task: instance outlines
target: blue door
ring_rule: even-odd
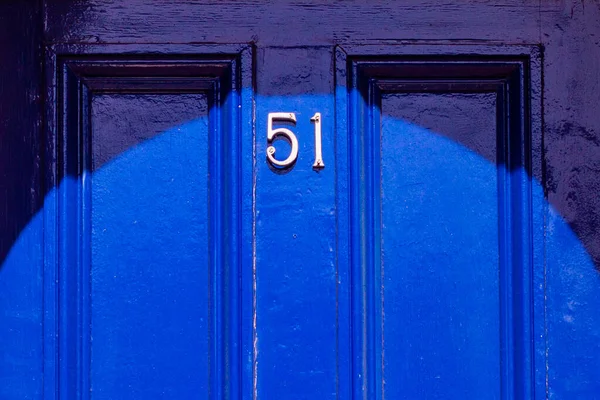
[[[559,106],[561,97],[577,100],[584,120],[593,94],[575,95],[561,86],[584,87],[592,79],[565,68],[561,42],[590,44],[564,32],[562,8],[547,6],[542,22],[539,4],[497,6],[468,0],[451,6],[398,4],[260,3],[118,5],[95,1],[88,6],[45,1],[41,5],[24,2],[10,27],[36,19],[23,54],[15,52],[8,63],[26,75],[11,83],[3,77],[0,104],[15,127],[6,137],[1,153],[21,167],[0,175],[0,184],[7,186],[0,245],[0,399],[498,399],[595,398],[600,391],[600,326],[598,318],[597,232],[591,227],[597,208],[589,189],[598,187],[575,156],[596,154],[583,145],[567,146],[573,135],[595,140],[594,116],[583,131],[573,128],[576,117]],[[24,91],[37,101],[21,115],[6,94]],[[574,7],[569,13],[584,26],[591,26]],[[581,61],[596,60],[590,47]],[[475,13],[490,23],[486,27],[472,17]],[[573,171],[572,182],[558,172]],[[564,190],[565,180],[577,188]]]

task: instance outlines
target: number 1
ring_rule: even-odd
[[[310,120],[315,123],[315,160],[313,165],[313,169],[317,170],[322,169],[325,167],[322,157],[322,150],[321,127],[321,115],[318,111]]]

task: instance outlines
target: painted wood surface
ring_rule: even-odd
[[[224,198],[211,198],[209,229],[227,239],[208,253],[211,265],[236,265],[240,275],[223,275],[224,308],[214,312],[207,347],[216,339],[207,393],[213,398],[383,398],[418,394],[436,398],[450,381],[455,391],[444,392],[482,397],[474,378],[464,380],[479,365],[481,382],[501,378],[489,398],[596,398],[600,368],[600,118],[596,110],[600,92],[600,7],[597,1],[496,1],[411,2],[100,2],[11,1],[0,4],[0,398],[114,398],[119,376],[128,376],[132,388],[149,377],[122,364],[95,370],[93,347],[87,348],[77,329],[88,326],[80,298],[90,288],[92,317],[98,320],[109,311],[118,323],[120,316],[131,322],[125,308],[108,307],[111,301],[145,298],[114,286],[115,293],[106,292],[99,272],[88,282],[69,262],[81,263],[87,253],[108,274],[115,251],[77,245],[88,229],[111,221],[91,218],[91,225],[79,225],[73,207],[86,209],[83,159],[90,161],[78,145],[92,144],[91,157],[102,184],[102,171],[118,167],[135,170],[125,162],[129,151],[162,145],[144,135],[177,126],[195,95],[182,87],[159,100],[146,93],[136,99],[114,94],[131,83],[93,80],[62,87],[57,59],[95,59],[105,62],[113,57],[145,63],[235,55],[249,68],[238,69],[235,89],[242,114],[217,128],[245,132],[239,142],[214,143],[225,159],[212,175],[224,177]],[[355,72],[345,68],[348,59],[435,59],[439,66],[455,55],[487,62],[526,59],[529,73],[518,79],[525,94],[520,109],[511,111],[530,121],[531,147],[518,149],[515,161],[525,173],[507,169],[487,180],[486,168],[505,166],[497,150],[506,144],[490,142],[490,121],[498,116],[502,97],[452,90],[389,85],[372,112],[381,112],[383,138],[380,157],[364,152],[371,130],[350,129],[357,100],[369,101],[369,91],[353,100],[343,82]],[[296,111],[301,118],[293,129],[301,135],[299,160],[291,171],[271,171],[264,159],[265,112]],[[95,136],[106,140],[60,145],[57,115],[73,115],[76,132],[80,105],[66,105],[64,95],[88,84],[109,91],[91,102],[90,115],[101,123]],[[319,173],[311,170],[313,137],[309,119],[316,111],[323,114],[323,151],[327,168]],[[478,330],[472,342],[459,348],[450,336],[439,339],[446,318],[463,324],[463,332]],[[128,74],[146,78],[145,91],[171,92],[163,84],[165,74],[149,68]],[[139,367],[153,358],[131,349],[158,338],[141,334],[139,342],[124,347]],[[449,235],[461,222],[473,222],[454,233],[455,240],[429,248],[445,225]],[[427,293],[472,293],[454,303],[427,298]],[[162,384],[139,386],[149,397],[159,387],[181,388],[174,374]],[[380,274],[372,267],[379,265],[430,265],[430,275],[419,269],[386,269]],[[432,350],[421,362],[399,343],[413,341],[415,349]],[[383,319],[383,308],[361,298],[379,293],[392,314]],[[174,205],[183,195],[158,193],[150,198]],[[444,156],[460,167],[461,180],[443,168]],[[396,380],[419,371],[419,378],[403,390]],[[181,143],[174,154],[205,163]],[[447,196],[463,196],[476,202],[452,207]],[[194,288],[197,282],[179,275],[172,285]],[[511,327],[496,342],[484,333],[502,327]],[[491,352],[480,364],[450,364],[463,356],[470,361]],[[116,133],[129,123],[141,131],[129,137]],[[143,206],[136,192],[115,199]],[[510,213],[510,219],[490,211],[491,204],[516,204],[497,208]],[[474,276],[457,266],[489,265]],[[423,209],[399,216],[401,202]],[[435,365],[458,374],[436,378]],[[452,67],[429,73],[439,79],[452,74]],[[115,327],[113,334],[125,339],[127,323]],[[120,110],[126,114],[112,127],[110,114]],[[187,335],[183,318],[170,325]],[[485,292],[468,292],[481,278]],[[407,306],[408,300],[425,299],[421,308]],[[113,343],[105,346],[101,357],[112,357]],[[150,264],[161,260],[140,248]],[[89,379],[98,381],[98,392],[89,392]],[[480,174],[481,191],[469,192]],[[514,182],[502,196],[502,179]],[[91,365],[91,369],[111,376],[80,373]],[[360,342],[365,338],[385,337],[385,342]],[[189,343],[174,350],[200,351]],[[117,217],[124,207],[101,213]],[[490,220],[509,221],[493,230]],[[179,69],[183,78],[202,75]],[[413,362],[406,367],[394,361],[399,357]],[[196,224],[176,224],[188,233]],[[151,178],[141,172],[137,185]],[[424,192],[429,203],[415,203]],[[502,275],[517,270],[532,275]],[[483,136],[463,135],[470,128]],[[393,68],[377,77],[397,74]],[[492,371],[498,359],[503,369]],[[382,207],[381,215],[367,211]]]

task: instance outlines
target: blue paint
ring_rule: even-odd
[[[39,273],[43,258],[41,244],[43,239],[42,216],[41,211],[33,218],[12,247],[8,256],[0,268],[0,399],[28,399],[41,398],[43,369],[42,321],[43,317],[42,298],[42,280]],[[48,200],[54,197],[52,193],[47,196]]]
[[[214,293],[207,251],[209,247],[208,183],[206,173],[208,166],[208,124],[206,119],[200,119],[166,132],[155,138],[140,144],[94,174],[91,187],[91,283],[90,294],[92,351],[91,356],[91,383],[95,396],[112,397],[116,392],[129,396],[152,397],[160,393],[167,397],[178,398],[208,391],[208,358],[210,343],[210,299]]]
[[[197,233],[198,225],[181,222],[169,227],[151,223],[161,213],[184,216],[189,214],[185,204],[174,203],[172,208],[160,208],[165,204],[155,200],[170,192],[174,199],[191,196],[186,187],[172,184],[167,177],[186,182],[190,177],[184,169],[156,156],[167,147],[183,160],[201,162],[187,140],[177,140],[176,134],[191,135],[192,129],[205,122],[197,121],[165,133],[126,152],[95,173],[92,182],[111,189],[110,198],[124,207],[112,207],[105,225],[120,228],[101,235],[95,245],[105,249],[98,263],[106,268],[97,279],[97,297],[91,304],[103,304],[108,308],[98,311],[97,318],[107,315],[127,322],[112,333],[113,323],[98,324],[93,344],[98,350],[96,357],[92,354],[92,385],[97,388],[96,396],[131,385],[147,395],[159,393],[167,387],[175,394],[179,390],[200,390],[205,387],[202,370],[207,367],[193,354],[206,354],[205,308],[198,307],[206,302],[205,294],[193,290],[204,285],[206,277],[194,273],[195,265],[204,263],[202,254],[193,251],[202,239]],[[315,273],[315,277],[301,277],[303,285],[295,285],[297,276],[289,276],[291,250],[281,253],[275,252],[273,264],[265,262],[257,265],[259,273],[258,332],[259,379],[267,385],[266,376],[280,375],[279,384],[291,385],[320,376],[335,390],[335,348],[322,348],[322,340],[334,340],[335,316],[331,306],[325,307],[336,292],[316,292],[311,289],[316,284],[335,289],[335,271],[331,265],[320,265],[325,271],[298,264],[302,274]],[[595,294],[600,283],[590,259],[576,237],[558,214],[550,208],[548,251],[557,256],[548,261],[548,270],[557,277],[549,288],[549,323],[553,334],[549,336],[549,358],[556,363],[550,374],[569,374],[580,383],[577,388],[569,387],[569,381],[555,381],[550,393],[559,398],[576,391],[584,398],[600,389],[595,378],[600,363],[594,355],[598,348],[598,342],[593,330],[579,331],[576,342],[565,343],[560,338],[570,338],[579,321],[590,321],[600,305],[600,301]],[[429,144],[452,168],[431,172],[415,170],[415,178],[421,179],[425,185],[445,188],[435,202],[433,209],[445,218],[452,218],[456,230],[465,246],[484,246],[495,239],[484,229],[494,216],[482,213],[496,202],[494,185],[485,185],[485,178],[494,176],[495,168],[485,160],[464,148],[422,128],[412,126],[402,121],[392,121],[396,129],[404,130],[416,142]],[[41,255],[36,245],[43,230],[43,213],[39,213],[31,222],[11,251],[0,272],[3,310],[12,310],[2,316],[5,320],[2,336],[3,359],[0,365],[4,382],[0,389],[3,398],[16,398],[36,387],[35,382],[18,381],[22,377],[13,375],[11,366],[23,362],[31,368],[32,376],[39,376],[41,367],[40,315],[24,314],[10,306],[11,302],[29,301],[38,305],[41,300],[31,293],[22,293],[17,282],[30,279],[29,271],[22,267],[39,263]],[[426,285],[417,289],[423,291],[424,302],[414,309],[400,302],[395,307],[409,307],[403,312],[415,312],[433,306],[432,313],[443,316],[457,309],[468,309],[468,298],[454,298],[456,307],[445,311],[435,306],[451,307],[428,295],[432,286]],[[463,213],[442,200],[461,192],[466,196],[488,199],[476,205],[472,213],[486,218],[465,219]],[[430,225],[432,239],[410,249],[411,254],[427,254],[432,245],[448,234],[441,226]],[[269,272],[272,280],[279,276],[287,280],[287,289],[312,294],[305,298],[276,296],[285,288],[265,287],[269,282]],[[402,319],[398,319],[398,334],[385,334],[389,352],[396,352],[412,333],[401,329]],[[446,367],[455,359],[443,356],[449,344],[461,338],[441,337],[435,347],[440,351],[428,354]],[[69,179],[46,197],[45,210],[53,209],[57,196],[62,197],[78,184]],[[463,259],[448,258],[445,274],[465,273]],[[298,165],[304,166],[305,172],[321,177],[310,169],[311,152],[309,143],[302,151]],[[133,208],[139,214],[138,223],[147,224],[142,236],[133,221],[123,222],[132,215],[122,214]],[[155,319],[147,320],[146,304],[162,304]],[[482,180],[484,184],[480,188],[464,184],[465,178]],[[314,366],[315,361],[332,365],[326,375]],[[408,240],[415,232],[403,229],[395,240]],[[561,285],[574,285],[583,289],[575,293],[565,291]],[[156,174],[148,174],[148,164],[163,165]],[[287,238],[295,247],[302,239],[302,231],[298,228],[297,238]],[[410,364],[407,371],[417,376],[422,366]],[[341,313],[346,307],[340,307],[339,324],[347,323],[348,314]],[[328,337],[317,338],[328,325],[333,325]],[[295,375],[302,367],[314,375],[305,377]],[[324,141],[324,154],[332,154],[332,144]],[[453,383],[450,376],[441,376],[440,385]],[[483,316],[490,319],[481,325],[490,327],[497,323],[491,316]],[[295,309],[296,316],[306,311],[311,318],[299,318],[289,313]],[[119,295],[127,307],[117,307],[115,295]],[[395,373],[393,368],[389,373],[388,386],[393,385]],[[159,276],[153,266],[169,266]],[[307,393],[307,387],[291,387],[298,393]],[[115,372],[114,379],[101,379],[110,371]],[[461,370],[459,365],[446,371],[459,374]],[[160,373],[162,367],[166,373],[159,379],[149,377]],[[587,369],[576,368],[581,361],[586,360]],[[347,281],[340,279],[340,290],[347,288]],[[482,287],[492,286],[493,282],[481,280]],[[310,246],[315,237],[310,234],[305,245]],[[418,161],[426,154],[416,153],[413,160]],[[264,163],[264,179],[271,179]],[[273,179],[282,180],[292,175],[283,176],[273,175]],[[330,132],[332,126],[324,124],[324,132]],[[471,335],[480,335],[488,331],[472,331]],[[143,295],[134,295],[146,284]],[[482,359],[483,365],[490,365],[490,359]],[[242,363],[249,369],[250,360],[246,359]],[[265,259],[272,254],[262,249]],[[536,193],[541,194],[541,189],[534,183]],[[303,367],[303,359],[313,361]],[[177,387],[179,378],[186,384]],[[267,324],[270,318],[280,321]],[[120,362],[111,363],[118,355]],[[474,253],[473,257],[484,257],[479,253]],[[287,325],[289,321],[295,321],[297,325]],[[310,209],[310,202],[301,204]],[[316,210],[327,215],[328,210]],[[291,352],[284,346],[294,346]],[[278,329],[284,330],[285,335],[279,334]],[[446,181],[453,185],[439,185]],[[20,361],[11,354],[19,354]],[[327,101],[320,98],[311,101]]]
[[[257,97],[257,115],[266,116],[269,111],[296,111],[297,123],[292,129],[298,137],[300,149],[298,159],[292,170],[285,175],[272,172],[265,160],[266,148],[266,118],[257,119],[256,212],[256,329],[258,352],[257,392],[259,397],[278,398],[313,399],[317,392],[320,399],[336,399],[336,254],[335,171],[333,131],[333,100],[331,96],[299,95],[280,97]],[[320,172],[312,170],[314,159],[314,126],[309,119],[318,111],[324,115],[322,126],[324,163],[329,166]],[[283,145],[277,156],[284,160],[290,150]]]
[[[548,327],[549,397],[553,399],[570,398],[594,399],[600,392],[600,335],[597,328],[600,305],[600,277],[591,259],[576,236],[553,206],[548,206],[546,253],[549,255],[547,259],[547,312]]]
[[[533,339],[537,353],[544,353],[547,340],[551,397],[593,398],[600,390],[597,372],[600,368],[599,338],[593,322],[597,320],[599,277],[582,245],[555,210],[543,201],[542,188],[521,169],[505,170],[464,147],[425,128],[384,116],[384,132],[398,132],[403,140],[383,140],[383,158],[361,170],[349,170],[347,157],[368,159],[377,153],[361,154],[358,147],[334,140],[334,122],[340,130],[346,125],[344,88],[336,87],[337,97],[314,95],[256,97],[258,117],[273,109],[297,112],[301,150],[297,164],[286,176],[273,173],[264,161],[266,120],[257,118],[256,166],[252,166],[251,121],[247,112],[233,125],[244,125],[244,135],[232,143],[208,143],[208,128],[224,121],[200,119],[173,128],[126,151],[82,180],[68,177],[46,196],[44,209],[31,220],[0,269],[0,302],[3,312],[0,328],[0,398],[41,397],[43,366],[47,394],[54,391],[52,376],[87,387],[77,371],[57,370],[64,363],[84,370],[89,360],[92,397],[113,398],[128,392],[129,398],[192,397],[209,392],[209,358],[221,354],[218,346],[210,347],[217,327],[225,326],[231,351],[218,367],[220,378],[212,381],[211,398],[221,398],[229,389],[232,398],[251,398],[255,371],[258,394],[269,398],[350,398],[351,387],[361,396],[363,381],[386,382],[385,388],[368,388],[371,398],[382,393],[389,397],[465,398],[485,394],[488,387],[499,387],[500,335],[491,338],[500,328],[498,285],[503,278],[490,269],[472,272],[472,266],[493,264],[502,249],[497,235],[498,175],[530,184],[535,214],[547,212],[546,268],[548,272],[547,337]],[[256,266],[248,261],[252,254],[251,214],[252,180],[236,186],[210,186],[204,173],[219,152],[203,158],[209,149],[223,148],[224,154],[241,153],[243,158],[214,172],[223,179],[230,173],[241,183],[251,167],[256,175]],[[355,293],[375,298],[383,285],[386,295],[385,344],[367,343],[355,321],[364,318]],[[319,173],[312,170],[314,136],[309,119],[316,110],[323,113],[323,151],[327,168]],[[20,282],[27,282],[44,257],[46,267],[42,316],[40,290],[33,293],[22,292]],[[240,258],[240,272],[221,276],[218,287],[206,268]],[[89,350],[77,335],[50,337],[60,320],[59,332],[72,332],[70,324],[92,327]],[[357,181],[376,188],[379,161],[383,170],[383,197],[377,200],[359,191]],[[69,205],[77,203],[90,219],[89,231],[71,231],[79,222],[59,219],[65,216],[79,218]],[[59,247],[57,255],[48,243],[56,226],[79,247]],[[209,313],[209,296],[221,295],[224,302],[240,303],[223,314]],[[74,292],[63,291],[57,302],[63,314],[52,315],[54,279],[63,287],[82,286]],[[378,266],[378,256],[383,258],[386,274],[350,268],[355,260]],[[364,348],[372,356],[367,376],[354,377],[351,366],[361,368],[365,357],[354,350]],[[384,238],[382,257],[375,236],[349,236],[366,225]],[[543,356],[535,354],[536,388],[545,385]],[[223,230],[232,234],[234,239],[203,252]],[[352,218],[363,209],[378,209],[380,200],[385,212],[359,220]],[[406,211],[401,209],[402,196],[413,201],[424,193],[434,193]],[[91,268],[90,280],[69,270],[72,262]],[[212,223],[207,205],[222,200],[212,212],[222,217],[223,226]],[[380,324],[370,324],[367,337],[381,335]],[[51,275],[56,256],[62,268],[57,276]],[[82,303],[79,296],[89,283],[90,297]],[[444,247],[450,227],[455,247]],[[544,283],[544,272],[535,270],[534,282]],[[89,191],[91,208],[77,196]],[[544,307],[535,309],[534,317],[544,319]],[[252,278],[256,278],[256,304],[252,298]],[[413,262],[419,269],[393,269]],[[447,327],[458,321],[463,327],[450,332]],[[391,149],[410,143],[410,152]],[[375,302],[367,312],[377,314],[380,305]],[[256,331],[252,339],[253,310],[256,314]],[[488,398],[497,398],[499,391],[490,390]],[[91,314],[86,316],[81,306],[90,306]],[[239,207],[229,200],[244,198]],[[534,265],[544,265],[533,253]],[[58,221],[51,219],[59,206]],[[338,120],[329,118],[337,108]],[[25,369],[32,378],[23,380]],[[233,96],[226,101],[243,101]]]
[[[71,65],[66,68],[64,101],[67,111],[57,128],[57,176],[63,178],[58,188],[47,195],[40,232],[44,238],[44,310],[41,355],[30,362],[44,367],[44,398],[135,397],[190,397],[207,392],[211,398],[238,398],[244,384],[251,381],[252,369],[241,361],[251,357],[252,335],[251,320],[239,314],[251,315],[252,299],[251,279],[252,220],[251,144],[241,140],[249,135],[250,98],[241,93],[241,84],[249,77],[237,65],[242,57],[247,66],[249,53],[242,49],[239,58],[226,57],[196,68],[195,72],[209,74],[209,78],[190,82],[195,92],[186,96],[138,93],[139,81],[119,85],[126,94],[101,93],[90,80],[81,86],[78,74],[85,74],[86,65]],[[154,135],[155,128],[183,120],[190,114],[197,118]],[[135,144],[122,153],[114,151],[133,138]],[[113,115],[129,110],[127,114],[116,120]],[[170,81],[171,91],[182,83]],[[117,156],[106,164],[107,155]]]
[[[525,102],[520,79],[528,68],[517,60],[504,63],[467,59],[450,62],[352,58],[339,51],[339,82],[347,81],[349,91],[347,114],[350,122],[339,130],[340,141],[348,140],[348,199],[338,203],[340,209],[349,204],[348,222],[350,229],[351,328],[350,336],[352,364],[349,381],[354,397],[379,398],[390,392],[392,397],[419,398],[530,398],[545,392],[545,380],[536,372],[542,365],[534,363],[533,348],[544,348],[544,299],[533,294],[544,292],[543,265],[537,256],[543,249],[543,219],[533,209],[544,208],[541,195],[533,195],[530,169],[533,139],[520,111]],[[422,119],[437,126],[438,132],[415,126],[402,118],[417,120]],[[461,142],[482,152],[477,156],[455,148]],[[477,160],[484,154],[494,162],[486,169]],[[458,136],[455,142],[430,138],[431,134],[449,137]],[[460,79],[467,73],[471,80]]]
[[[383,129],[382,173],[383,263],[382,277],[384,288],[382,295],[385,300],[385,360],[386,394],[392,398],[413,398],[425,394],[427,398],[500,398],[500,335],[501,323],[499,277],[498,187],[496,167],[492,164],[479,162],[479,156],[432,132],[402,121],[389,121],[387,117]]]

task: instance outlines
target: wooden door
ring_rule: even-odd
[[[117,398],[306,399],[502,399],[593,398],[598,391],[599,348],[597,246],[598,116],[593,110],[600,83],[590,68],[600,57],[595,41],[600,10],[592,4],[518,2],[392,3],[156,3],[58,2],[3,4],[5,27],[35,21],[21,40],[9,35],[0,103],[7,122],[2,138],[4,206],[2,225],[0,394],[2,398],[113,399]]]

